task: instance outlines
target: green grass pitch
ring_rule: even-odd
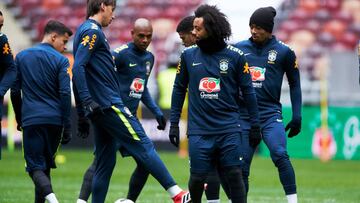
[[[360,161],[341,161],[337,160],[326,163],[322,163],[317,160],[292,159],[296,174],[297,180],[299,203],[360,203]],[[18,150],[12,153],[3,151],[3,156],[0,162],[0,203],[28,203],[33,202],[33,184],[24,169],[24,161],[22,157],[22,152]],[[58,168],[52,172],[52,178],[53,188],[57,196],[61,203],[72,203],[76,202],[83,175],[93,158],[91,150],[63,150],[59,152],[67,158],[64,164],[58,164]],[[269,158],[255,157],[251,171],[250,187],[250,191],[248,199],[248,203],[287,203],[286,199],[279,181],[277,171]],[[131,173],[135,166],[134,161],[130,158],[119,158],[115,169],[107,196],[106,202],[112,203],[117,199],[121,197],[126,197],[128,182]],[[160,155],[171,173],[181,187],[186,188],[189,174],[188,160],[179,158],[175,153],[160,152]],[[160,203],[171,202],[167,194],[157,182],[151,177],[148,181],[139,198],[138,203]],[[221,194],[221,202],[228,203],[223,192]]]

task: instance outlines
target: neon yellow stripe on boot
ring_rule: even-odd
[[[112,106],[112,108],[118,115],[124,124],[125,125],[132,136],[134,140],[136,140],[140,141],[139,137],[138,136],[127,119],[120,110],[121,109],[119,109],[114,106]]]

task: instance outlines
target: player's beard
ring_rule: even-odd
[[[196,43],[200,48],[203,52],[211,54],[219,51],[225,48],[226,46],[226,44],[224,40],[220,38],[221,39],[217,38],[209,37],[208,38],[197,40]]]

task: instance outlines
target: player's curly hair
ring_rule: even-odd
[[[204,20],[204,26],[209,35],[210,36],[214,38],[228,40],[231,35],[231,27],[226,15],[219,10],[215,5],[213,6],[206,4],[204,4],[197,8],[195,12],[195,17],[199,18],[201,16]]]

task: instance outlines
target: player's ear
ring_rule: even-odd
[[[104,2],[102,3],[101,3],[100,7],[101,11],[105,11],[105,8],[106,6]]]
[[[54,42],[58,36],[58,34],[54,32],[50,34],[51,41],[53,41]]]

